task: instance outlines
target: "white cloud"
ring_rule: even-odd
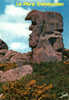
[[[60,1],[58,0],[54,0],[54,3],[58,3]]]
[[[30,9],[27,10],[21,7],[17,7],[13,5],[8,5],[5,10],[5,14],[12,16],[21,17],[21,16],[25,16],[29,13]]]
[[[18,50],[20,48],[22,50],[26,48],[27,48],[25,44],[26,43],[17,42],[13,42],[12,44],[11,42],[10,49]]]
[[[16,51],[23,52],[27,52],[31,50],[28,45],[28,44],[23,43],[19,42],[12,42],[9,48],[10,49],[12,49]],[[19,48],[20,48],[20,49],[19,50]]]
[[[14,6],[15,5],[8,5],[10,6],[6,6],[5,13],[4,14],[0,16],[0,30],[4,30],[2,31],[7,32],[10,34],[14,34],[20,36],[27,36],[30,34],[30,30],[29,32],[28,28],[30,24],[31,23],[26,22],[25,19],[26,15],[30,12],[30,9],[27,10],[23,8]]]
[[[13,43],[11,42],[15,40],[16,42],[16,37],[20,39],[21,36],[21,38],[24,37],[22,38],[26,37],[28,39],[30,33],[31,33],[28,28],[29,28],[30,23],[25,21],[26,14],[27,15],[30,11],[30,9],[26,9],[19,7],[17,7],[13,5],[7,5],[5,9],[5,13],[1,15],[0,16],[0,38],[6,41],[10,48],[12,46],[10,45],[15,46],[11,44]],[[27,48],[28,50],[27,46],[23,45]],[[13,50],[16,48],[12,48]],[[19,49],[20,51],[20,46]],[[24,48],[23,46],[22,48]]]
[[[21,24],[23,23],[16,23],[4,22],[6,23],[2,22],[0,24],[0,30],[3,30],[4,34],[5,32],[8,33],[9,36],[10,34],[14,36],[16,35],[20,37],[24,36],[27,37],[29,36],[30,32],[27,28],[29,27],[29,24],[27,23]]]
[[[16,49],[14,50],[21,48],[22,44],[21,46],[21,43],[14,42],[16,43],[12,43],[10,47],[11,48]]]

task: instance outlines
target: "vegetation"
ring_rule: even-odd
[[[16,68],[17,66],[17,64],[13,63],[0,63],[0,70],[5,71],[6,71],[10,69]]]
[[[58,62],[60,63],[56,62],[52,63],[51,62],[49,63],[42,63],[38,65],[39,64],[33,64],[34,73],[33,71],[32,75],[28,75],[21,79],[21,80],[13,82],[1,83],[0,84],[0,94],[4,93],[3,94],[1,98],[1,100],[69,100],[69,64],[64,64],[64,62]]]

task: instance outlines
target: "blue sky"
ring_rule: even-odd
[[[63,35],[64,47],[69,49],[69,29],[68,31],[69,27],[69,12],[68,14],[69,6],[69,0],[38,0],[40,2],[64,2],[64,6],[58,7],[52,6],[54,7],[46,7],[48,6],[42,7],[36,7],[38,6],[32,7],[28,6],[22,7],[16,7],[16,0],[0,0],[0,39],[4,40],[8,45],[9,47],[9,49],[15,50],[19,52],[27,52],[31,50],[29,47],[29,40],[28,42],[29,34],[32,32],[30,31],[29,31],[28,27],[30,26],[31,22],[25,21],[25,18],[28,13],[32,10],[35,9],[43,11],[54,11],[59,12],[63,15],[64,29]],[[30,2],[35,2],[36,4],[37,0],[36,0],[24,0]]]

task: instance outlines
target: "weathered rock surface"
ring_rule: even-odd
[[[8,50],[4,49],[1,49],[0,52],[0,59],[6,54]]]
[[[2,72],[1,70],[0,75],[0,82],[12,81],[19,80],[23,77],[27,75],[28,74],[32,74],[32,72],[33,70],[31,65],[24,65],[24,66],[13,69],[9,70],[5,72]]]
[[[10,62],[14,63],[13,62],[17,64],[19,66],[21,66],[25,63],[29,63],[31,59],[30,53],[25,54],[27,53],[24,54],[18,53],[10,59]]]
[[[32,32],[29,39],[29,44],[32,49],[32,58],[33,62],[38,62],[36,63],[44,62],[57,61],[61,61],[62,59],[64,47],[62,34],[63,30],[63,19],[61,15],[61,14],[54,12],[42,12],[35,10],[32,11],[27,15],[26,20],[30,20],[32,21],[32,25],[28,28],[31,30],[32,30]]]
[[[28,74],[31,74],[33,70],[31,65],[26,65],[24,64],[34,63],[38,63],[40,64],[42,62],[47,62],[62,61],[63,59],[63,54],[65,57],[65,59],[68,59],[69,56],[66,56],[64,55],[68,53],[63,52],[64,50],[63,38],[62,34],[63,30],[63,19],[61,15],[61,14],[54,12],[42,12],[35,10],[34,10],[32,11],[27,15],[26,20],[30,20],[32,21],[32,25],[28,28],[33,31],[32,32],[30,35],[29,40],[29,45],[32,49],[32,51],[27,53],[25,53],[23,54],[12,50],[8,50],[8,46],[7,45],[4,41],[0,39],[0,63],[17,63],[15,64],[19,67],[6,71],[7,72],[0,71],[0,82],[11,81],[19,80],[20,79],[24,76]]]
[[[0,50],[1,54],[4,52],[5,55],[0,58],[0,63],[5,63],[10,61],[11,57],[12,57],[18,52],[11,50],[4,51],[6,50],[4,49],[5,50]]]
[[[0,63],[6,63],[10,62],[11,63],[15,63],[19,66],[21,66],[25,64],[26,63],[30,63],[31,61],[31,52],[25,53],[23,54],[12,50],[8,50],[2,49],[4,50],[0,50]]]
[[[63,19],[61,15],[61,14],[54,12],[42,12],[35,10],[32,11],[27,15],[26,20],[30,20],[32,21],[32,25],[28,28],[33,31],[32,32],[30,35],[29,40],[29,45],[32,49],[32,52],[23,54],[17,52],[12,50],[8,50],[8,47],[6,43],[1,40],[0,41],[0,62],[3,63],[9,62],[13,63],[15,62],[18,66],[22,66],[25,63],[30,63],[32,61],[34,63],[46,62],[55,61],[62,61],[63,55],[64,46],[63,42],[63,38],[62,34],[63,30]]]
[[[0,39],[0,50],[3,49],[7,49],[8,51],[8,46],[7,45],[4,41]]]

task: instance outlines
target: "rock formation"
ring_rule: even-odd
[[[4,63],[9,62],[13,63],[15,62],[18,66],[22,66],[25,63],[30,63],[30,62],[34,63],[47,62],[54,61],[52,62],[57,61],[62,61],[64,47],[62,34],[63,30],[63,20],[62,16],[58,13],[54,12],[42,12],[35,10],[32,11],[27,15],[26,20],[30,20],[32,21],[32,25],[28,28],[33,31],[32,32],[30,35],[29,41],[29,45],[32,49],[32,52],[23,54],[12,50],[8,50],[8,46],[7,45],[4,41],[0,40],[0,63]]]
[[[7,49],[8,51],[8,46],[7,45],[4,41],[0,39],[0,50],[3,49]]]
[[[25,53],[23,54],[12,50],[8,50],[8,47],[6,43],[2,40],[0,40],[0,63],[16,63],[18,65],[16,66],[21,66],[25,64],[26,63],[30,63],[31,59],[31,55],[30,57],[31,53],[32,52]],[[4,46],[4,47],[3,48],[3,46]]]
[[[0,53],[0,63],[16,63],[17,64],[17,66],[20,66],[21,67],[22,65],[27,64],[31,62],[31,52],[22,54],[22,53],[17,52],[12,50],[7,50],[7,51],[5,49],[4,50],[0,50],[1,53]],[[5,55],[2,55],[3,54],[3,51]],[[2,55],[2,56],[1,55]]]
[[[23,54],[12,50],[8,50],[8,46],[7,45],[4,41],[0,40],[0,63],[17,63],[15,64],[19,67],[13,69],[7,70],[9,71],[3,72],[1,69],[0,72],[0,82],[9,81],[13,81],[18,80],[27,74],[31,74],[33,70],[32,71],[32,66],[28,64],[32,63],[36,63],[40,64],[42,62],[49,62],[62,61],[63,59],[64,47],[62,34],[63,30],[63,20],[62,16],[58,13],[54,12],[42,12],[35,10],[34,10],[32,11],[27,15],[26,20],[30,20],[32,21],[32,25],[28,28],[33,31],[32,32],[30,35],[29,40],[29,45],[32,49],[32,51],[27,53],[25,53]],[[64,58],[67,59],[67,58],[68,57]]]
[[[63,20],[62,16],[58,13],[54,12],[42,12],[35,10],[32,11],[27,15],[26,20],[30,20],[32,21],[32,25],[28,28],[31,30],[32,30],[32,32],[29,39],[29,44],[32,49],[32,61],[37,63],[44,62],[57,61],[61,61],[62,59],[62,58],[64,47],[62,34],[63,30]]]
[[[13,69],[11,69],[5,72],[1,71],[0,72],[0,82],[12,81],[19,80],[23,77],[27,75],[28,74],[32,74],[33,70],[31,65],[24,65],[24,66]]]
[[[31,58],[30,57],[31,53],[30,52],[28,53],[23,54],[12,50],[8,50],[8,47],[6,43],[4,42],[2,41],[4,40],[0,40],[0,82],[12,81],[19,80],[23,77],[27,75],[28,74],[32,74],[33,70],[31,65],[27,64],[28,63],[30,62]],[[8,64],[9,69],[5,71],[3,69],[4,63],[6,68],[7,66]],[[13,64],[15,64],[16,64],[16,68],[15,69],[14,65],[13,66],[12,70],[11,67],[12,63]]]

